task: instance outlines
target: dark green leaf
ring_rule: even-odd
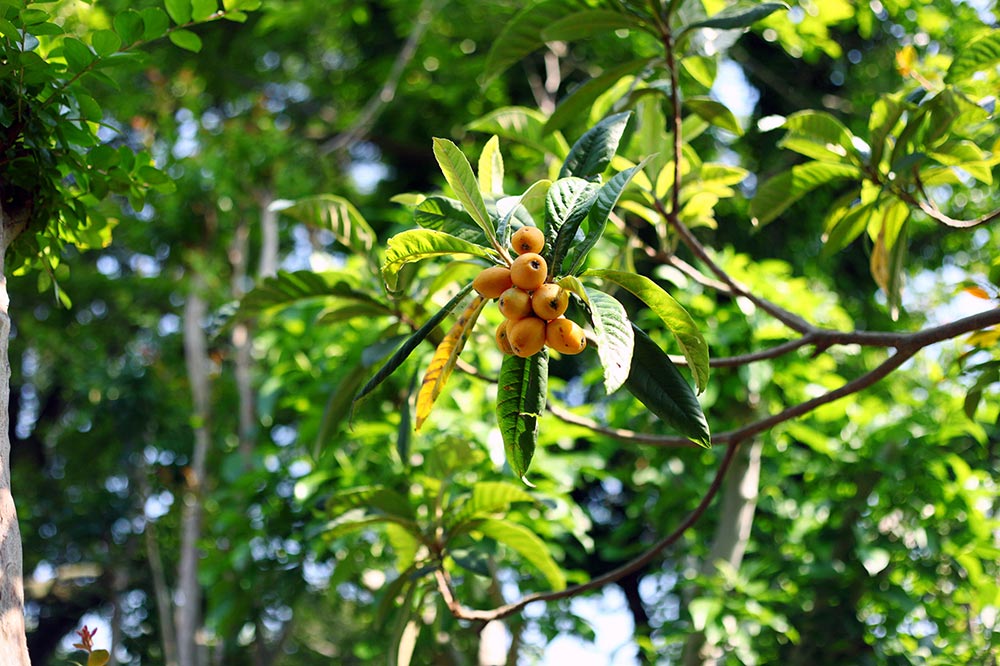
[[[1000,61],[1000,29],[995,29],[990,32],[966,45],[959,45],[959,50],[946,73],[945,82],[951,84],[960,82],[982,70],[993,66]]]
[[[703,391],[707,385],[709,373],[709,355],[707,343],[691,316],[678,302],[658,285],[647,277],[634,273],[606,270],[587,271],[586,276],[595,276],[612,282],[626,289],[645,303],[663,322],[676,339],[687,361],[693,375],[699,393]]]
[[[257,316],[269,311],[315,300],[332,300],[339,303],[348,302],[355,304],[385,309],[387,307],[371,295],[357,288],[357,277],[353,274],[341,271],[331,271],[320,273],[309,271],[287,272],[281,271],[275,276],[267,278],[244,296],[235,317],[239,319]]]
[[[392,356],[365,385],[354,398],[355,404],[371,392],[398,368],[421,342],[453,311],[472,289],[471,283],[461,289],[452,299],[406,340]]]
[[[639,164],[616,174],[597,191],[595,200],[589,211],[587,218],[587,231],[583,240],[569,248],[566,257],[566,263],[570,266],[563,273],[569,275],[578,274],[589,252],[603,235],[607,221],[621,194],[637,172],[640,172],[650,158],[648,157]]]
[[[424,228],[443,232],[469,242],[484,246],[488,245],[489,241],[480,227],[474,223],[464,209],[459,201],[443,196],[429,196],[417,205],[414,211],[414,220],[416,224]]]
[[[779,10],[788,10],[788,5],[783,2],[767,2],[761,3],[741,1],[706,19],[694,22],[684,27],[684,32],[699,28],[713,28],[722,30],[746,28]]]
[[[631,111],[609,115],[588,131],[574,144],[565,160],[559,175],[560,179],[571,176],[583,178],[596,177],[603,173],[616,153],[620,139],[631,116]]]
[[[103,118],[103,113],[101,108],[94,98],[82,92],[76,92],[76,99],[79,106],[82,117],[86,120],[92,122],[100,122]]]
[[[362,508],[373,513],[380,513],[397,517],[406,520],[414,520],[413,508],[408,499],[397,492],[384,486],[367,486],[369,487],[353,488],[338,492],[333,495],[326,501],[325,508],[327,514],[335,517],[357,508]]]
[[[433,138],[433,149],[435,157],[448,183],[465,209],[491,242],[495,242],[496,235],[494,226],[488,212],[476,177],[467,158],[454,143],[446,139]]]
[[[197,53],[202,49],[202,42],[199,36],[195,33],[189,30],[180,29],[169,33],[169,38],[172,43],[185,50]]]
[[[607,70],[597,77],[592,79],[575,90],[559,104],[544,126],[543,133],[548,134],[556,130],[561,129],[574,120],[584,115],[598,98],[624,77],[638,72],[650,62],[650,58],[642,58],[630,61]]]
[[[123,43],[129,45],[142,38],[143,32],[143,20],[139,13],[131,9],[126,9],[114,17],[113,23],[115,30]]]
[[[665,423],[693,442],[706,448],[711,445],[710,431],[703,412],[692,389],[665,353],[641,330],[633,326],[635,342],[631,368],[625,387],[653,413]]]
[[[96,59],[91,49],[78,39],[68,37],[63,40],[63,54],[71,71],[76,72],[82,71],[88,67]]]
[[[493,43],[487,57],[483,75],[484,85],[489,84],[493,79],[515,63],[544,45],[542,31],[560,19],[578,10],[586,8],[583,3],[575,0],[542,0],[523,9],[505,25]]]
[[[576,177],[561,178],[551,185],[546,195],[546,209],[544,231],[546,239],[546,245],[549,249],[547,256],[550,274],[554,275],[560,270],[562,261],[576,238],[577,231],[593,205],[598,184]]]
[[[601,291],[585,287],[589,313],[598,349],[598,355],[603,367],[605,388],[608,395],[619,389],[627,380],[632,362],[634,338],[632,325],[624,308],[617,299]]]
[[[503,438],[507,462],[517,477],[524,480],[535,450],[538,434],[538,421],[545,408],[547,395],[548,357],[546,350],[526,359],[515,356],[504,356],[498,383],[496,408],[498,424]]]
[[[595,9],[589,9],[565,16],[544,27],[541,33],[543,42],[558,41],[570,41],[592,36],[596,34],[610,32],[620,29],[644,29],[644,24],[632,15],[609,10]]]
[[[114,31],[108,30],[97,30],[92,37],[92,44],[98,56],[105,57],[117,51],[121,46],[122,40]]]

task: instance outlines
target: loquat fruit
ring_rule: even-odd
[[[535,317],[526,317],[515,322],[511,322],[508,327],[507,337],[515,355],[524,358],[530,357],[542,350],[546,341],[546,321]]]
[[[547,323],[545,329],[545,342],[553,349],[563,354],[574,355],[583,351],[586,346],[586,339],[583,329],[576,323],[564,317],[560,317]]]
[[[546,320],[553,320],[564,314],[567,309],[569,301],[569,293],[558,285],[554,283],[544,283],[533,292],[531,299],[533,312],[540,318]]]
[[[502,293],[513,285],[511,278],[511,274],[510,269],[504,266],[494,266],[485,269],[477,275],[473,282],[473,287],[479,294],[488,299],[494,299],[499,297]]]
[[[545,259],[539,254],[530,252],[521,255],[513,262],[510,269],[511,279],[515,287],[519,287],[527,291],[532,291],[540,287],[546,281],[548,268]]]
[[[515,231],[511,239],[512,246],[516,253],[520,255],[527,253],[540,253],[544,246],[545,240],[544,234],[539,228],[531,226],[524,226]]]
[[[505,318],[509,320],[518,320],[527,317],[532,314],[531,296],[528,292],[516,287],[507,288],[499,297],[498,304],[498,309]]]

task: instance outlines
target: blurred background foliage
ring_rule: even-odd
[[[411,224],[410,211],[390,199],[396,194],[442,188],[430,137],[450,137],[476,156],[489,135],[469,128],[475,120],[505,105],[546,109],[603,69],[657,49],[649,39],[625,33],[541,49],[482,88],[486,54],[502,27],[524,4],[512,1],[266,0],[241,23],[220,21],[194,27],[203,47],[195,54],[161,40],[142,48],[149,57],[107,71],[117,85],[92,90],[104,110],[103,143],[147,151],[176,187],[134,206],[123,196],[104,200],[102,214],[117,221],[112,245],[62,257],[72,271],[60,282],[73,304],[63,308],[33,274],[11,278],[13,484],[22,523],[31,653],[38,665],[67,663],[68,636],[83,623],[109,628],[115,663],[159,664],[170,658],[164,621],[179,565],[184,497],[195,486],[204,511],[198,577],[203,596],[203,627],[196,636],[205,664],[368,664],[394,655],[410,618],[418,624],[415,663],[476,664],[479,628],[453,619],[432,589],[417,586],[398,612],[400,560],[411,546],[393,530],[331,531],[338,493],[370,485],[394,489],[428,522],[440,496],[459,497],[484,481],[506,481],[490,383],[459,373],[418,436],[408,429],[408,386],[433,350],[429,345],[348,418],[342,417],[351,396],[405,334],[428,317],[445,284],[474,273],[474,266],[424,266],[407,278],[413,300],[386,298],[368,259],[347,246],[341,233],[269,211],[272,202],[329,192],[353,201],[380,241]],[[549,603],[506,621],[513,663],[534,664],[558,636],[592,640],[609,619],[592,622],[597,603],[619,603],[614,619],[631,627],[616,663],[682,663],[685,646],[697,632],[720,647],[725,664],[986,664],[996,660],[1000,581],[995,469],[1000,455],[1000,387],[996,338],[935,345],[876,386],[761,435],[759,498],[740,567],[705,569],[722,509],[718,505],[660,561],[583,602]],[[716,227],[697,229],[725,268],[750,288],[816,323],[847,330],[915,330],[991,304],[962,290],[975,286],[997,299],[1000,225],[958,233],[921,218],[912,230],[901,318],[895,323],[868,271],[871,243],[865,236],[839,253],[822,254],[823,217],[838,193],[819,189],[761,231],[750,227],[747,202],[756,185],[799,160],[760,119],[806,109],[826,109],[861,136],[877,96],[918,85],[906,68],[939,81],[952,54],[998,21],[996,2],[799,0],[746,33],[708,32],[698,47],[720,76],[701,88],[732,107],[745,131],[740,137],[712,127],[691,141],[701,158],[741,166],[753,174],[715,209]],[[623,563],[673,526],[699,501],[716,468],[720,453],[623,443],[546,415],[532,475],[537,503],[514,504],[510,517],[542,538],[570,582],[579,582]],[[716,368],[702,402],[716,433],[838,386],[877,364],[885,352],[847,345],[814,357],[810,349],[740,368]],[[701,325],[714,358],[740,354],[789,335],[764,314],[640,256],[635,269],[661,278]],[[386,312],[347,318],[329,298],[306,298],[292,307],[262,308],[240,329],[230,318],[237,300],[276,271],[338,271],[358,289],[379,295]],[[466,544],[468,573],[456,581],[462,602],[484,608],[547,584],[518,554],[488,540]],[[603,396],[597,367],[568,358],[552,363],[552,393],[568,406],[609,426],[656,433],[658,426],[628,395]],[[196,416],[184,354],[185,305],[194,293],[208,305],[209,420]],[[156,1],[45,2],[78,35],[109,25],[116,13],[156,5]],[[547,173],[543,156],[528,146],[503,140],[510,192]],[[951,209],[971,218],[999,205],[995,186],[969,181],[945,193]],[[489,326],[477,330],[463,358],[488,378],[500,368]],[[194,429],[206,427],[210,442],[202,473],[192,480]],[[611,266],[626,241],[612,234],[590,263]],[[563,131],[572,140],[587,127],[587,118],[574,118]],[[252,423],[239,420],[251,388]]]

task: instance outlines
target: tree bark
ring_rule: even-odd
[[[740,567],[750,535],[758,497],[761,462],[762,440],[756,439],[748,445],[744,445],[738,454],[725,481],[720,520],[717,526],[709,556],[700,568],[703,575],[712,575],[716,570],[719,562],[724,562],[735,569]],[[683,666],[714,666],[719,663],[719,652],[716,646],[707,643],[703,631],[690,635],[685,645],[683,657]]]
[[[9,342],[11,323],[4,262],[7,249],[24,227],[27,217],[8,216],[0,202],[0,652],[5,666],[26,666],[30,664],[27,646],[24,612],[23,559],[20,531],[11,486],[10,451],[10,381]]]
[[[200,656],[196,639],[201,623],[201,591],[197,577],[200,554],[197,541],[201,538],[203,487],[206,471],[206,462],[210,441],[209,419],[210,411],[209,370],[210,362],[207,350],[207,339],[203,326],[207,311],[207,304],[201,294],[205,280],[195,272],[184,312],[184,340],[185,358],[193,405],[194,442],[190,464],[186,471],[187,483],[183,499],[180,556],[175,604],[175,626],[177,634],[177,659],[182,666],[199,666]]]

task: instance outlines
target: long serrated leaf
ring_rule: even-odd
[[[449,378],[460,354],[486,302],[484,297],[477,295],[463,312],[438,346],[428,366],[417,395],[415,417],[415,431],[419,429],[430,413],[436,400]]]
[[[483,75],[484,85],[488,84],[509,67],[545,44],[541,32],[563,17],[584,7],[583,3],[573,0],[545,0],[526,6],[505,25],[493,43],[487,56]]]
[[[609,270],[591,270],[583,275],[602,278],[623,287],[641,300],[661,319],[677,341],[692,373],[699,394],[706,388],[709,375],[709,354],[707,344],[696,324],[686,309],[657,284],[648,278],[639,274]]]
[[[552,184],[550,180],[544,179],[534,183],[520,195],[516,197],[508,197],[498,202],[497,206],[499,210],[506,206],[506,211],[500,221],[497,231],[500,244],[504,247],[510,246],[510,238],[514,230],[512,222],[517,218],[524,224],[538,225],[536,220],[543,216],[548,192]]]
[[[354,403],[356,403],[371,392],[398,368],[421,342],[449,315],[468,294],[472,289],[471,282],[461,289],[452,299],[406,340],[370,380],[362,388],[354,398]]]
[[[604,32],[608,32],[620,29],[646,29],[645,24],[632,15],[610,10],[596,9],[587,9],[561,18],[544,27],[541,33],[541,37],[544,42],[557,41],[570,41],[588,37]]]
[[[599,290],[585,287],[590,316],[598,349],[598,355],[603,367],[605,389],[609,395],[620,388],[627,380],[632,362],[634,339],[633,328],[624,307],[613,297]]]
[[[568,247],[565,262],[569,266],[563,273],[569,275],[577,274],[590,251],[602,237],[609,217],[624,190],[635,175],[641,171],[651,157],[647,157],[639,164],[616,174],[597,191],[594,203],[590,208],[587,217],[587,231],[583,240]]]
[[[506,356],[502,364],[498,383],[496,408],[498,425],[503,438],[507,462],[517,477],[523,480],[535,451],[538,434],[538,421],[545,408],[547,395],[548,353],[544,350],[526,359],[515,356]]]
[[[414,222],[421,227],[443,232],[469,242],[484,246],[488,245],[489,241],[485,234],[479,226],[473,223],[470,217],[465,211],[460,202],[452,198],[436,195],[427,197],[417,205],[414,211]]]
[[[548,134],[565,126],[586,112],[598,98],[624,77],[638,72],[650,62],[650,58],[639,58],[609,69],[582,85],[561,101],[544,126],[543,133]]]
[[[388,240],[382,272],[383,277],[389,289],[396,290],[398,273],[403,266],[409,263],[433,257],[457,254],[467,254],[489,259],[494,253],[485,247],[436,230],[422,229],[406,230],[392,237]]]
[[[810,162],[794,166],[791,170],[780,174],[763,183],[750,203],[750,212],[754,226],[762,226],[772,221],[799,199],[814,189],[837,180],[850,179],[860,179],[861,173],[859,169],[851,165],[820,162]]]
[[[487,517],[493,514],[508,512],[512,504],[518,502],[535,502],[535,498],[522,488],[506,482],[485,481],[477,483],[473,486],[472,493],[463,501],[458,504],[457,508],[446,513],[444,517],[445,527],[450,531],[453,537],[468,531],[469,526],[466,522],[471,519]]]
[[[468,124],[468,129],[497,135],[504,139],[525,145],[544,154],[551,154],[561,160],[569,153],[569,147],[563,136],[557,132],[544,134],[546,116],[538,110],[525,107],[502,107]]]
[[[598,176],[606,169],[617,151],[619,143],[632,112],[626,111],[606,117],[582,136],[572,147],[564,162],[559,174],[559,178],[574,176],[582,178],[590,178]]]
[[[694,96],[684,100],[684,105],[695,114],[711,124],[740,136],[744,133],[734,113],[725,105],[711,98]]]
[[[554,277],[560,272],[564,260],[571,248],[577,240],[577,235],[583,220],[587,218],[595,201],[599,186],[595,183],[576,177],[558,179],[548,191],[546,199],[546,222],[543,230],[549,250],[547,255],[550,277]]]
[[[503,160],[499,147],[499,139],[498,135],[493,135],[487,142],[479,157],[478,166],[478,178],[480,190],[487,194],[495,196],[503,196],[504,165]]]
[[[1000,61],[1000,29],[995,29],[966,45],[962,46],[951,64],[945,76],[945,82],[950,84],[959,82],[986,68],[994,65]]]
[[[359,288],[356,275],[343,271],[330,271],[322,272],[304,271],[290,272],[280,271],[277,275],[265,279],[241,299],[240,305],[234,318],[238,320],[259,315],[271,310],[287,307],[300,303],[321,299],[328,299],[368,306],[386,311],[388,306],[371,294]]]
[[[508,521],[488,519],[478,524],[476,529],[484,535],[512,549],[541,572],[551,587],[555,590],[565,589],[566,584],[566,576],[552,557],[543,541],[531,531],[522,525]]]
[[[723,30],[746,28],[779,10],[788,10],[788,5],[783,2],[767,2],[763,3],[740,1],[712,16],[702,20],[694,22],[684,27],[683,33],[698,28],[713,28]]]
[[[493,243],[496,239],[495,230],[487,209],[475,175],[467,158],[454,143],[447,139],[433,138],[433,151],[436,159],[446,180],[467,212]]]
[[[633,325],[635,343],[631,371],[624,387],[665,423],[696,444],[708,448],[711,444],[709,426],[694,392],[669,358],[644,332]]]
[[[349,200],[336,195],[323,194],[303,198],[293,201],[279,200],[272,203],[268,208],[291,217],[307,225],[330,230],[338,241],[350,250],[360,253],[367,253],[371,251],[377,238],[375,232],[354,205]]]

